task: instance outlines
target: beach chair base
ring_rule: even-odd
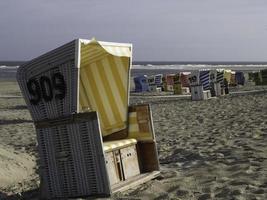
[[[210,90],[203,90],[203,86],[201,85],[194,85],[196,86],[191,86],[191,97],[192,101],[206,100],[211,98],[211,94]]]
[[[37,132],[38,146],[40,158],[40,168],[41,188],[42,198],[47,199],[73,198],[88,197],[107,197],[116,192],[125,190],[139,185],[156,177],[159,173],[159,164],[155,138],[154,134],[152,117],[149,105],[136,105],[129,108],[133,114],[128,127],[135,127],[135,129],[131,128],[127,138],[112,140],[102,140],[98,117],[96,112],[81,113],[55,119],[51,120],[40,121],[35,124]],[[121,137],[124,135],[119,132]]]
[[[109,180],[111,186],[118,183],[122,181],[128,180],[130,178],[140,174],[140,171],[136,146],[137,141],[134,139],[125,139],[121,140],[118,140],[114,141],[104,142],[105,158]]]
[[[124,140],[110,141],[104,143],[105,156],[106,161],[107,171],[111,188],[111,194],[124,191],[138,186],[148,181],[157,177],[160,173],[158,165],[158,161],[155,143],[154,141],[140,141],[138,142],[134,139],[122,139]]]

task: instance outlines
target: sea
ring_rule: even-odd
[[[255,72],[263,69],[267,69],[267,62],[173,62],[163,61],[159,62],[147,61],[141,61],[137,62],[133,62],[131,72],[131,76],[136,77],[134,76],[144,75],[167,74],[174,74],[180,72],[191,72],[197,70],[208,69],[212,70],[213,69],[230,69],[236,71],[245,71],[250,72],[255,71]],[[17,70],[20,65],[24,63],[23,61],[14,61],[10,62],[0,61],[0,79],[2,80],[11,79],[15,79]]]

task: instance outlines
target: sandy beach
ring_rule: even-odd
[[[131,103],[151,103],[155,130],[162,174],[158,178],[131,190],[113,195],[111,199],[190,199],[194,200],[217,199],[267,199],[267,97],[267,93],[239,96],[227,96],[205,101],[193,102],[189,100],[168,100],[154,101],[136,97],[131,99]],[[34,127],[29,113],[23,99],[15,97],[21,95],[16,81],[0,81],[0,159],[0,199],[38,199],[38,193],[39,182],[37,162],[36,139]]]

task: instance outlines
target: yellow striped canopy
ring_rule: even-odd
[[[109,135],[113,133],[127,128],[128,122],[127,123],[128,113],[129,91],[129,81],[131,62],[131,45],[125,45],[104,43],[100,43],[95,40],[91,40],[89,43],[81,42],[80,47],[80,69],[79,92],[79,106],[80,112],[93,111],[97,111],[99,117],[101,130],[103,136]]]
[[[231,80],[231,70],[224,70],[224,77],[227,81],[229,84]]]

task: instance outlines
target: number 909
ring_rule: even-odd
[[[64,76],[60,73],[56,73],[51,76],[51,81],[50,78],[46,76],[42,76],[38,79],[40,80],[34,79],[35,78],[31,79],[27,82],[27,87],[29,92],[32,97],[30,100],[31,104],[36,105],[43,99],[46,102],[52,101],[53,98],[60,100],[64,99],[65,98],[66,90],[66,85],[64,80]]]

